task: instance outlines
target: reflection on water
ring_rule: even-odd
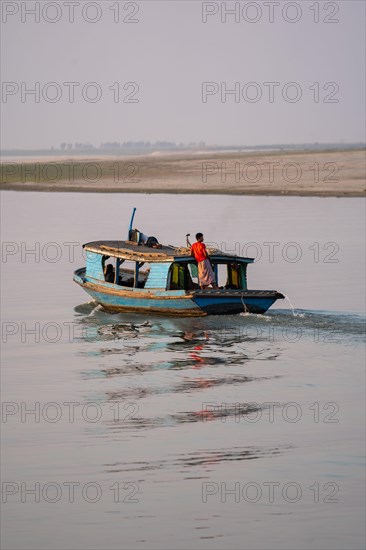
[[[214,375],[214,368],[237,366],[244,368],[248,361],[259,360],[274,360],[279,357],[282,347],[278,344],[265,345],[266,339],[265,335],[259,336],[244,334],[243,329],[248,331],[248,323],[244,322],[237,316],[231,316],[223,321],[221,317],[202,319],[167,319],[157,318],[147,321],[142,318],[134,318],[129,322],[111,322],[111,316],[99,309],[93,309],[94,315],[89,315],[78,318],[81,330],[80,340],[90,344],[79,354],[99,358],[105,362],[100,368],[82,372],[84,377],[117,377],[158,370],[169,371],[190,371],[190,379],[181,380],[170,387],[169,391],[180,393],[222,385],[246,383],[254,379],[250,376]],[[149,393],[167,392],[167,388],[141,388],[144,397]],[[116,396],[130,397],[132,393],[125,389]],[[205,371],[205,375],[192,377],[191,371]],[[105,364],[109,359],[113,359],[113,366],[109,367]],[[105,342],[113,342],[113,346],[105,347]],[[138,378],[140,384],[144,385],[144,379]],[[89,308],[94,307],[88,303]]]
[[[81,354],[97,355],[103,358],[115,355],[123,355],[123,366],[102,369],[103,376],[113,376],[131,372],[131,370],[146,371],[157,369],[201,369],[208,366],[233,365],[244,365],[248,361],[278,359],[284,346],[306,339],[316,343],[349,344],[360,343],[365,333],[365,321],[362,315],[353,315],[303,311],[295,315],[283,310],[279,311],[275,310],[266,315],[230,316],[216,316],[188,319],[155,317],[147,321],[143,316],[123,315],[124,323],[112,319],[118,316],[106,312],[94,303],[88,303],[74,308],[79,315],[76,319],[80,326],[79,340],[92,344],[113,342],[114,346],[104,347],[88,346]]]
[[[197,451],[186,456],[180,455],[173,456],[166,460],[133,463],[129,464],[121,463],[106,464],[105,466],[108,472],[112,473],[128,471],[141,471],[167,469],[184,468],[204,467],[227,462],[237,462],[258,459],[262,457],[274,457],[291,449],[291,446],[284,446],[281,448],[256,448],[248,447],[244,448],[220,449],[209,451]]]
[[[204,408],[196,411],[185,411],[163,417],[154,417],[144,418],[139,413],[139,408],[135,403],[129,402],[128,408],[130,413],[119,420],[111,420],[105,425],[115,433],[121,430],[126,430],[133,431],[139,429],[146,429],[150,430],[154,428],[171,427],[185,423],[206,422],[215,420],[219,420],[224,423],[227,418],[231,418],[243,420],[244,415],[251,419],[255,419],[260,414],[269,409],[269,405],[267,404],[244,403],[226,404],[217,406],[209,404],[205,404]],[[118,400],[123,399],[123,396],[114,393],[111,400]],[[142,392],[137,398],[142,398],[148,395]]]
[[[303,339],[306,343],[351,346],[361,342],[365,329],[364,318],[359,315],[351,315],[302,311],[294,315],[289,311],[273,311],[267,315],[221,316],[189,319],[153,317],[148,319],[140,315],[118,315],[107,313],[93,301],[75,307],[80,328],[79,340],[86,344],[79,353],[80,357],[93,359],[93,367],[80,371],[80,376],[87,381],[106,379],[111,383],[104,391],[94,396],[93,400],[106,403],[123,402],[134,404],[137,410],[133,415],[125,415],[121,421],[111,421],[105,424],[114,434],[119,431],[150,430],[154,428],[171,427],[182,424],[219,420],[238,416],[238,403],[227,403],[223,406],[209,409],[201,406],[208,396],[223,389],[227,396],[232,388],[234,395],[245,394],[246,402],[240,397],[240,417],[267,410],[268,405],[262,403],[260,407],[248,399],[246,390],[252,383],[271,382],[284,376],[276,371],[275,364],[289,348]],[[194,399],[189,410],[168,411],[161,416],[161,406],[149,408],[149,416],[144,416],[136,404],[143,400],[154,403],[154,398],[171,396],[179,404],[185,395]],[[273,363],[271,373],[252,368],[257,362],[261,365]],[[114,345],[105,347],[106,342]],[[200,399],[197,407],[196,396]]]

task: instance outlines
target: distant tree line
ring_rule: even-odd
[[[189,149],[198,148],[205,148],[207,144],[203,141],[197,142],[191,142],[187,144],[181,143],[178,144],[170,141],[157,141],[153,143],[149,141],[128,141],[120,142],[115,141],[102,143],[97,147],[89,143],[66,143],[64,142],[60,144],[60,148],[62,151],[79,150],[96,150],[100,149],[104,150],[113,149],[113,150],[120,149],[168,149],[191,148]]]

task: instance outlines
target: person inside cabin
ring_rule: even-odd
[[[202,233],[196,233],[196,242],[191,245],[191,255],[195,257],[198,267],[198,278],[201,289],[205,289],[210,285],[216,289],[218,288],[212,268],[208,255],[206,247],[204,243],[204,237]],[[188,243],[189,243],[188,237],[187,239]]]
[[[112,264],[108,264],[105,269],[105,281],[110,283],[114,283],[115,277],[114,269]]]

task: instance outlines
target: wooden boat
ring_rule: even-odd
[[[223,271],[226,284],[218,289],[200,289],[196,275],[197,263],[190,253],[190,248],[175,247],[170,245],[156,249],[128,240],[126,241],[101,241],[91,242],[83,245],[86,255],[86,266],[75,271],[74,279],[91,297],[108,311],[117,312],[135,312],[185,316],[201,316],[211,314],[233,314],[242,312],[263,313],[278,299],[285,298],[282,294],[274,290],[247,290],[247,267],[255,259],[228,254],[216,249],[207,249],[217,282]],[[106,280],[106,260],[113,264],[113,279]],[[134,210],[131,220],[129,234],[131,239],[131,232]]]

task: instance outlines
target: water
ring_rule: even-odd
[[[3,548],[99,549],[136,548],[360,549],[364,547],[364,337],[363,250],[364,202],[359,199],[323,199],[293,198],[17,193],[2,193],[3,227],[2,344]],[[186,319],[107,314],[72,282],[72,271],[84,264],[78,244],[96,239],[124,238],[131,210],[137,204],[136,226],[170,244],[184,244],[186,232],[204,231],[206,240],[231,249],[249,246],[263,255],[249,270],[249,288],[273,288],[288,295],[295,308],[294,314],[284,300],[266,314]],[[300,250],[301,258],[291,261]]]

